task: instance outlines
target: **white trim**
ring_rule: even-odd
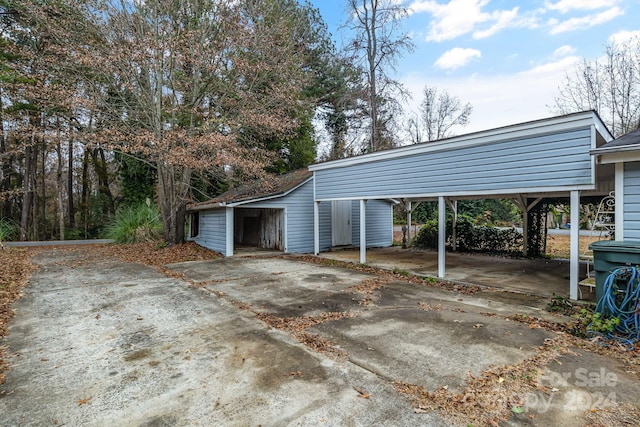
[[[620,241],[624,240],[624,201],[625,197],[624,190],[624,163],[616,163],[615,166],[615,220],[615,240]]]
[[[572,191],[570,197],[570,208],[571,212],[570,217],[571,226],[570,231],[570,300],[578,300],[579,268],[579,225],[580,203],[580,195],[579,191]]]
[[[443,151],[455,150],[461,148],[495,143],[508,140],[513,140],[540,136],[596,126],[600,124],[602,128],[606,129],[596,114],[591,111],[564,116],[533,121],[459,136],[439,141],[417,144],[389,150],[376,152],[359,156],[310,165],[309,170],[316,171],[349,166],[381,160],[387,160],[400,157]],[[608,131],[602,136],[607,141],[607,135]]]
[[[225,256],[229,257],[233,256],[234,250],[234,208],[230,207],[226,207],[226,218],[225,222],[226,226],[226,231],[225,229],[226,235],[225,252]]]
[[[305,180],[301,183],[285,192],[273,195],[261,197],[262,198],[244,200],[244,201],[228,203],[227,206],[231,206],[234,207],[244,205],[250,203],[255,203],[260,202],[266,200],[270,200],[287,196],[292,192],[296,190],[314,178],[314,175]]]
[[[440,196],[438,199],[438,268],[438,278],[444,278],[446,273],[445,268],[446,259],[445,255],[446,229],[446,204],[444,196]]]
[[[284,216],[283,221],[283,228],[284,226],[283,234],[284,232],[283,241],[283,248],[285,253],[289,253],[288,246],[288,209],[286,206],[282,208],[284,212],[283,213]]]
[[[366,261],[366,204],[366,200],[362,199],[360,201],[360,263],[365,265]]]
[[[319,240],[319,208],[320,202],[316,201],[314,201],[314,210],[313,214],[314,226],[314,253],[315,255],[319,255],[319,248],[320,244]]]
[[[607,153],[594,153],[598,155],[598,160],[600,164],[606,164],[628,162],[640,161],[640,151],[637,151],[636,147],[636,151],[622,151]]]
[[[596,183],[596,160],[595,156],[590,156],[591,158],[591,182]],[[595,150],[597,143],[596,126],[592,124],[591,129],[591,148]]]
[[[595,155],[605,155],[618,153],[629,152],[635,152],[640,151],[640,144],[636,143],[632,144],[608,147],[604,146],[591,150],[590,154]]]
[[[525,193],[529,194],[550,193],[564,193],[572,191],[581,191],[596,190],[595,184],[583,184],[581,185],[558,187],[540,187],[520,188],[493,190],[464,191],[408,194],[398,195],[365,195],[328,198],[315,198],[316,201],[353,200],[363,199],[370,200],[395,199],[407,198],[418,199],[416,198],[435,199],[442,197],[490,196],[497,195],[515,195]]]

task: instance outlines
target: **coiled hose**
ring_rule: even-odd
[[[603,286],[602,295],[595,308],[595,312],[600,313],[603,318],[618,318],[620,321],[609,338],[614,338],[622,342],[628,349],[633,350],[635,344],[640,338],[640,267],[620,267],[612,271],[610,275],[606,278]]]

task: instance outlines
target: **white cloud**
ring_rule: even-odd
[[[525,71],[520,74],[524,75],[543,75],[552,74],[569,69],[577,63],[581,59],[576,56],[569,56],[555,62],[551,62],[536,66],[529,70]]]
[[[558,61],[537,66],[525,71],[512,74],[476,75],[461,77],[436,77],[420,73],[405,76],[401,81],[414,97],[406,106],[408,111],[418,111],[422,89],[427,85],[445,89],[453,96],[457,96],[464,102],[470,102],[474,108],[469,126],[455,129],[458,135],[545,118],[554,115],[550,110],[557,92],[558,86],[563,80],[567,72],[573,69],[578,57],[569,57]]]
[[[555,3],[549,1],[545,2],[546,9],[557,11],[561,13],[566,13],[572,10],[594,10],[604,8],[610,8],[618,4],[620,0],[561,0]]]
[[[575,52],[575,48],[569,45],[563,45],[555,50],[554,52],[554,56],[557,57],[563,57],[571,54]]]
[[[623,30],[617,32],[613,34],[609,37],[609,42],[618,44],[626,42],[631,40],[635,38],[636,39],[640,40],[640,30],[630,31]]]
[[[467,64],[475,58],[481,58],[482,55],[480,51],[476,49],[466,48],[460,48],[456,47],[446,52],[437,59],[434,65],[439,68],[453,70]]]
[[[498,10],[490,12],[482,11],[489,4],[489,0],[452,0],[444,4],[439,3],[435,0],[415,0],[408,7],[412,14],[425,12],[430,13],[433,17],[426,40],[439,42],[452,39],[465,34],[474,32],[474,38],[483,38],[488,37],[507,27],[514,25],[518,14],[518,7],[508,10]],[[477,29],[481,24],[490,24],[488,29]]]
[[[556,34],[583,29],[590,28],[609,21],[625,13],[618,7],[614,7],[602,12],[577,18],[572,18],[559,22],[555,20],[550,21],[550,23],[553,27],[551,30],[551,34]]]
[[[516,7],[511,10],[497,11],[492,14],[492,18],[496,16],[496,23],[489,28],[485,30],[481,30],[474,32],[473,37],[477,39],[487,38],[497,33],[503,29],[509,27],[514,21],[518,15],[518,7]]]

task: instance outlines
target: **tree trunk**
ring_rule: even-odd
[[[74,198],[73,195],[73,168],[74,164],[73,153],[73,138],[71,134],[68,144],[68,160],[67,183],[68,212],[69,226],[71,228],[75,228]]]
[[[10,173],[10,168],[11,156],[7,153],[6,146],[6,137],[4,127],[4,108],[2,100],[3,93],[0,87],[0,163],[1,167],[0,172],[0,217],[11,217],[11,205],[8,196],[2,194],[10,190],[10,181],[9,177]]]
[[[163,223],[163,234],[166,241],[169,245],[184,243],[185,239],[186,206],[187,202],[188,187],[191,177],[192,170],[184,167],[180,177],[176,178],[176,167],[172,166],[158,165],[158,196]]]
[[[109,188],[109,183],[108,168],[103,148],[96,148],[91,152],[95,171],[98,177],[98,191],[105,199],[107,203],[106,210],[109,215],[114,212],[114,203],[113,196]]]
[[[32,146],[28,144],[25,148],[24,164],[23,191],[23,196],[21,212],[21,221],[20,223],[21,227],[20,240],[24,241],[28,240],[29,221],[33,200],[32,178],[34,166],[33,164]]]
[[[63,168],[62,149],[58,133],[58,140],[56,146],[58,165],[56,178],[57,188],[57,200],[58,220],[59,236],[59,240],[65,240],[64,208],[63,203]],[[59,133],[59,127],[58,130]]]
[[[89,157],[89,150],[85,147],[84,151],[82,169],[81,194],[80,208],[81,218],[82,224],[84,228],[84,236],[85,240],[88,236],[87,234],[88,224],[88,201],[89,187],[88,177]]]

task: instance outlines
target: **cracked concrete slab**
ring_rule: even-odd
[[[12,353],[6,382],[0,388],[0,412],[4,426],[83,425],[95,426],[224,425],[301,426],[450,425],[437,411],[415,413],[408,398],[395,391],[394,382],[401,381],[419,385],[430,391],[446,385],[453,389],[463,389],[468,373],[476,375],[491,366],[520,363],[554,333],[531,328],[506,318],[512,314],[541,315],[539,299],[511,298],[487,290],[471,296],[401,281],[391,282],[373,292],[373,305],[359,305],[360,296],[352,288],[373,276],[358,271],[279,258],[241,258],[168,265],[197,284],[166,277],[153,268],[107,259],[95,259],[80,251],[41,251],[34,260],[39,267],[30,280],[23,297],[15,305],[17,314],[4,341]],[[585,425],[589,407],[575,396],[597,398],[596,392],[616,390],[616,403],[634,402],[640,381],[607,357],[586,354],[568,354],[551,366],[542,379],[552,381],[569,373],[575,379],[555,387],[553,404],[545,405],[541,395],[531,395],[524,414],[515,414],[503,425]],[[334,359],[298,342],[294,336],[264,324],[255,315],[266,312],[278,317],[313,316],[330,311],[350,312],[352,316],[333,319],[306,329],[343,351],[346,359]],[[618,377],[614,385],[583,384],[575,380],[576,373],[593,374],[604,368]],[[570,402],[579,402],[573,411],[565,411]]]

